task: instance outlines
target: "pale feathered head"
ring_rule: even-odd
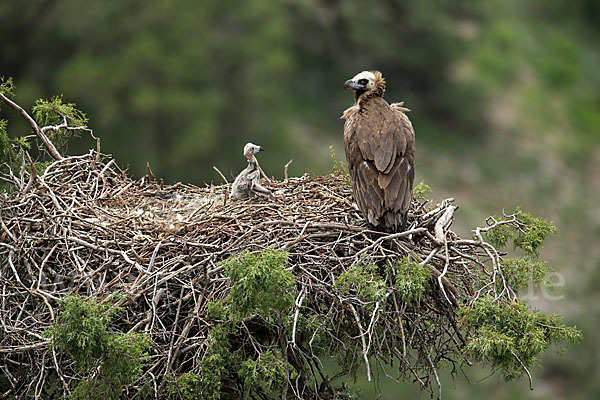
[[[344,84],[345,89],[351,88],[357,90],[368,90],[373,88],[375,84],[375,76],[373,72],[369,71],[362,71],[356,75],[351,79],[346,81]]]
[[[258,145],[256,145],[252,143],[247,143],[244,148],[244,155],[248,160],[249,161],[255,161],[255,159],[254,155],[261,151],[265,151],[263,150],[265,149]]]
[[[344,89],[353,89],[355,92],[355,99],[358,100],[360,96],[366,93],[370,93],[374,96],[382,96],[385,91],[386,83],[380,71],[362,71],[349,80],[344,83]]]

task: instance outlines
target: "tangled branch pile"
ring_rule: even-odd
[[[121,381],[116,394],[131,398],[236,398],[251,394],[257,398],[332,398],[343,390],[339,383],[363,365],[370,380],[376,367],[395,379],[410,378],[428,390],[439,387],[438,364],[444,360],[459,368],[469,359],[490,361],[518,377],[533,360],[525,350],[507,345],[505,352],[483,353],[472,339],[485,340],[484,330],[491,330],[491,340],[501,334],[517,336],[523,332],[502,333],[501,321],[493,328],[482,315],[498,313],[517,301],[511,264],[486,239],[486,234],[497,231],[496,240],[507,240],[511,228],[517,241],[530,231],[518,214],[490,220],[487,227],[475,229],[473,239],[461,239],[449,229],[456,208],[451,198],[434,205],[417,196],[409,216],[409,228],[403,233],[388,234],[369,230],[354,205],[345,175],[293,178],[267,184],[275,193],[275,200],[226,201],[229,185],[201,187],[179,184],[164,186],[147,177],[133,181],[112,160],[95,153],[55,161],[38,176],[13,177],[18,189],[0,196],[0,319],[1,387],[4,396],[52,398],[72,394],[79,383],[95,381],[107,374],[108,356],[92,354],[82,369],[73,354],[62,350],[47,328],[59,324],[63,299],[75,294],[121,308],[110,324],[110,332],[147,335],[152,341],[142,367],[129,382]],[[532,312],[547,341],[565,338],[551,331],[560,322]],[[338,370],[323,371],[322,359],[334,356]],[[527,309],[515,311],[527,315]]]

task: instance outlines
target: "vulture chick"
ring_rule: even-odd
[[[256,159],[255,154],[264,150],[261,146],[255,145],[251,143],[247,143],[244,148],[244,155],[248,161],[248,165],[236,178],[232,186],[232,193],[230,198],[233,200],[238,200],[251,197],[266,196],[273,198],[271,191],[260,185],[260,177],[261,173],[260,168]]]
[[[358,206],[370,226],[375,229],[390,232],[405,231],[408,212],[412,198],[414,175],[415,134],[412,125],[405,113],[408,109],[402,107],[402,103],[389,104],[383,97],[386,86],[385,80],[379,71],[363,71],[344,83],[345,89],[354,89],[355,105],[345,110],[342,116],[345,120],[344,131],[344,145],[351,181],[353,193]]]

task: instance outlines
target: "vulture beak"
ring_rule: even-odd
[[[351,88],[354,89],[364,89],[362,86],[352,80],[347,80],[344,84],[344,88],[347,89]]]
[[[258,150],[259,152],[264,151],[264,148],[262,146],[258,146],[259,149]]]

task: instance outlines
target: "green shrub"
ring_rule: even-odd
[[[206,314],[215,324],[209,331],[208,348],[201,362],[201,394],[195,398],[215,400],[224,396],[223,382],[236,380],[249,392],[264,390],[275,390],[288,376],[288,371],[293,369],[283,359],[280,351],[272,348],[272,333],[265,332],[263,347],[264,351],[257,352],[232,345],[239,336],[245,319],[256,317],[257,322],[270,327],[274,324],[289,325],[289,319],[296,294],[294,275],[287,269],[288,255],[285,251],[268,248],[258,253],[246,252],[223,261],[225,275],[229,278],[230,288],[229,296],[225,299],[212,301],[207,304]],[[179,376],[175,381],[184,395],[182,387],[188,387],[188,393],[192,393],[190,384],[184,386]],[[187,383],[194,382],[188,379]]]
[[[386,292],[386,286],[383,278],[379,275],[377,266],[359,263],[354,269],[341,273],[335,282],[334,287],[343,295],[354,295],[363,302],[368,303],[374,303],[383,300]],[[372,306],[367,308],[368,310],[372,309]]]
[[[228,338],[231,328],[229,324],[222,324],[211,328],[209,332],[209,342],[207,351],[201,362],[202,382],[202,394],[200,398],[204,400],[217,400],[221,398],[221,388],[222,376],[225,372],[226,367],[233,368],[234,358],[231,352],[231,347]]]
[[[466,355],[480,361],[490,362],[492,366],[500,368],[506,380],[519,377],[537,361],[537,356],[545,351],[549,344],[565,341],[572,343],[578,343],[582,338],[582,333],[574,327],[568,327],[563,324],[560,316],[550,316],[538,310],[530,311],[527,306],[519,303],[503,304],[495,303],[491,296],[487,296],[477,301],[474,305],[461,308],[459,313],[462,317],[462,321],[473,334],[468,341],[465,350]]]
[[[234,319],[239,320],[256,314],[268,318],[273,310],[285,313],[289,311],[293,305],[295,297],[295,279],[291,271],[286,269],[287,265],[288,255],[285,251],[268,248],[258,253],[251,253],[247,251],[238,256],[230,258],[223,262],[231,286],[230,295],[227,301],[229,310]]]
[[[405,302],[410,303],[417,299],[427,288],[431,279],[431,272],[428,267],[420,265],[417,263],[406,258],[401,258],[396,264],[393,270],[395,273],[395,281],[394,286]]]
[[[502,261],[502,265],[501,267],[508,284],[515,290],[523,288],[529,285],[539,286],[548,282],[548,275],[554,270],[544,261],[533,261],[527,258],[507,258]]]
[[[238,374],[244,385],[248,390],[258,388],[267,393],[281,387],[284,382],[288,377],[288,371],[293,368],[284,360],[280,350],[271,350],[262,353],[257,360],[249,359],[242,362],[238,371]]]
[[[338,159],[333,146],[329,146],[330,154],[331,158],[333,162],[332,172],[333,174],[343,176],[341,177],[349,178],[349,173],[344,162]]]
[[[430,194],[432,190],[430,186],[424,183],[426,182],[422,181],[416,185],[413,189],[413,194],[415,198],[420,199],[426,199],[429,194]]]
[[[82,379],[72,393],[72,399],[96,399],[103,400],[120,398],[123,386],[132,383],[138,379],[142,370],[142,362],[146,360],[148,356],[147,351],[151,344],[150,338],[146,335],[131,333],[110,332],[107,326],[110,322],[121,309],[112,305],[109,300],[99,303],[92,299],[85,298],[78,295],[74,295],[66,298],[61,301],[63,308],[58,315],[54,324],[45,331],[44,335],[52,340],[53,345],[57,351],[65,353],[74,360],[76,370],[83,374],[87,374],[92,367],[98,366],[100,371],[95,378],[86,377]]]
[[[202,398],[202,380],[201,375],[192,373],[184,373],[176,377],[172,375],[167,376],[167,382],[163,394],[165,399],[174,400],[194,400]]]
[[[506,247],[508,240],[512,239],[514,248],[521,248],[529,257],[537,257],[545,239],[548,234],[556,232],[556,228],[549,222],[545,219],[532,217],[529,213],[522,212],[518,207],[517,211],[516,222],[513,224],[502,224],[484,233],[485,240],[497,249],[502,249]],[[495,221],[507,221],[507,218],[502,218],[495,216]],[[518,230],[516,226],[519,226]]]

